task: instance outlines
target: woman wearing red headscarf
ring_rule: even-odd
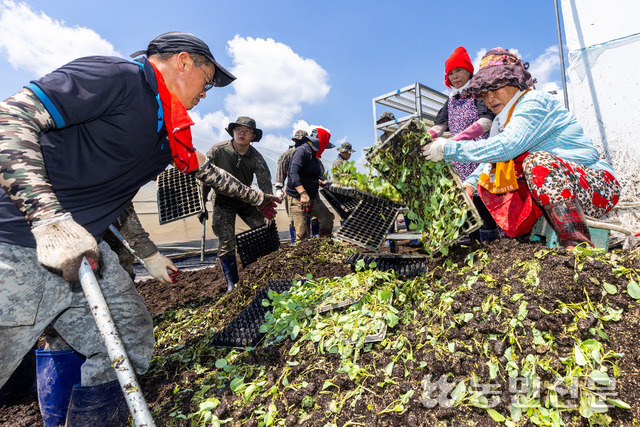
[[[297,240],[303,240],[309,238],[309,228],[307,222],[307,215],[317,218],[319,223],[319,237],[331,237],[334,219],[333,215],[319,197],[320,178],[324,171],[320,158],[325,149],[335,147],[330,141],[330,133],[323,128],[312,129],[311,135],[303,137],[304,143],[296,148],[292,156],[287,178],[286,194],[291,220],[293,221]]]

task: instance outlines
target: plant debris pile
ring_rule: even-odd
[[[421,147],[431,142],[431,137],[427,130],[427,124],[417,119],[413,119],[399,129],[384,142],[376,146],[367,156],[367,160],[381,173],[383,177],[395,187],[401,195],[405,205],[409,210],[407,216],[411,221],[411,229],[421,233],[424,250],[432,256],[439,254],[447,255],[449,246],[458,240],[461,235],[470,233],[481,226],[479,214],[461,187],[459,178],[446,162],[433,162],[424,160],[421,154]]]
[[[201,296],[194,292],[154,313],[156,344],[151,370],[139,379],[157,426],[219,425],[238,426],[333,426],[538,425],[543,426],[634,425],[640,417],[640,346],[640,251],[606,253],[582,248],[569,252],[505,238],[486,246],[452,246],[448,257],[429,259],[427,273],[407,280],[377,269],[354,271],[345,262],[356,250],[329,240],[312,239],[292,247],[284,247],[240,271],[243,280],[230,294],[210,292],[223,286],[223,278],[211,275],[212,268],[179,276],[175,292],[201,275]],[[234,319],[270,280],[306,279],[306,285],[293,286],[288,292],[270,294],[271,315],[262,327],[268,337],[258,347],[232,350],[211,347],[212,337]],[[0,409],[0,425],[43,425],[34,401]],[[138,284],[150,307],[164,285],[151,281]],[[347,301],[352,304],[322,312],[316,308]]]

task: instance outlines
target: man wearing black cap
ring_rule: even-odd
[[[101,238],[109,226],[129,204],[139,189],[173,162],[182,172],[189,173],[221,192],[257,206],[269,216],[276,198],[245,186],[232,176],[208,162],[205,156],[193,149],[190,127],[193,123],[186,112],[203,99],[210,88],[229,84],[235,77],[217,63],[206,44],[191,33],[171,32],[159,36],[150,43],[137,62],[115,57],[87,57],[76,60],[29,84],[19,92],[0,104],[0,273],[4,283],[0,291],[0,388],[50,322],[72,348],[85,357],[80,384],[73,387],[69,406],[62,400],[55,412],[63,415],[53,422],[74,427],[81,417],[83,425],[117,425],[126,423],[128,411],[113,368],[78,280],[78,268],[84,256],[97,270],[97,279],[135,371],[140,374],[148,369],[154,345],[152,320],[130,277],[119,264],[115,254]],[[101,403],[90,407],[87,398]]]
[[[270,171],[263,157],[250,143],[260,141],[262,137],[262,130],[256,127],[256,121],[249,117],[239,117],[236,121],[229,124],[226,130],[233,139],[216,144],[207,152],[207,156],[212,164],[228,172],[245,185],[250,186],[255,176],[260,190],[267,194],[272,194],[272,187]],[[231,291],[239,280],[237,266],[235,240],[235,232],[236,214],[251,228],[257,228],[265,223],[265,218],[255,207],[236,198],[229,197],[219,192],[214,192],[212,229],[219,239],[218,258],[227,283],[227,292]],[[203,185],[203,196],[206,200],[212,187]]]

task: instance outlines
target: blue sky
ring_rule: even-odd
[[[4,100],[30,81],[76,57],[94,54],[125,56],[142,49],[158,34],[175,30],[192,32],[208,43],[217,60],[239,77],[231,86],[212,89],[191,114],[196,123],[193,132],[196,147],[204,152],[214,143],[228,138],[224,128],[239,115],[251,115],[266,135],[256,146],[268,157],[276,157],[286,148],[295,129],[320,125],[330,130],[334,144],[350,141],[358,151],[353,158],[360,158],[360,149],[374,143],[372,98],[418,82],[447,94],[443,81],[444,62],[457,46],[465,46],[475,64],[487,50],[499,46],[513,50],[532,65],[530,69],[542,90],[560,90],[561,83],[554,1],[518,2],[502,0],[439,2],[430,1],[326,0],[322,2],[250,0],[241,1],[193,0],[186,2],[115,0],[100,2],[73,0],[32,0],[28,2],[0,0],[0,95]],[[323,157],[330,162],[338,153],[329,150]]]

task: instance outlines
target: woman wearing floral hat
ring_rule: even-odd
[[[614,175],[612,166],[599,157],[598,151],[575,118],[552,95],[533,89],[535,81],[527,70],[528,64],[522,62],[513,54],[499,47],[489,51],[481,60],[480,69],[463,92],[463,96],[481,99],[496,115],[487,140],[462,142],[440,138],[422,148],[426,160],[439,161],[477,162],[482,164],[466,179],[465,184],[477,189],[495,219],[510,238],[527,233],[541,214],[541,207],[558,235],[560,246],[573,247],[584,242],[591,245],[589,229],[586,224],[585,214],[597,218],[602,216],[617,204],[621,187]]]

